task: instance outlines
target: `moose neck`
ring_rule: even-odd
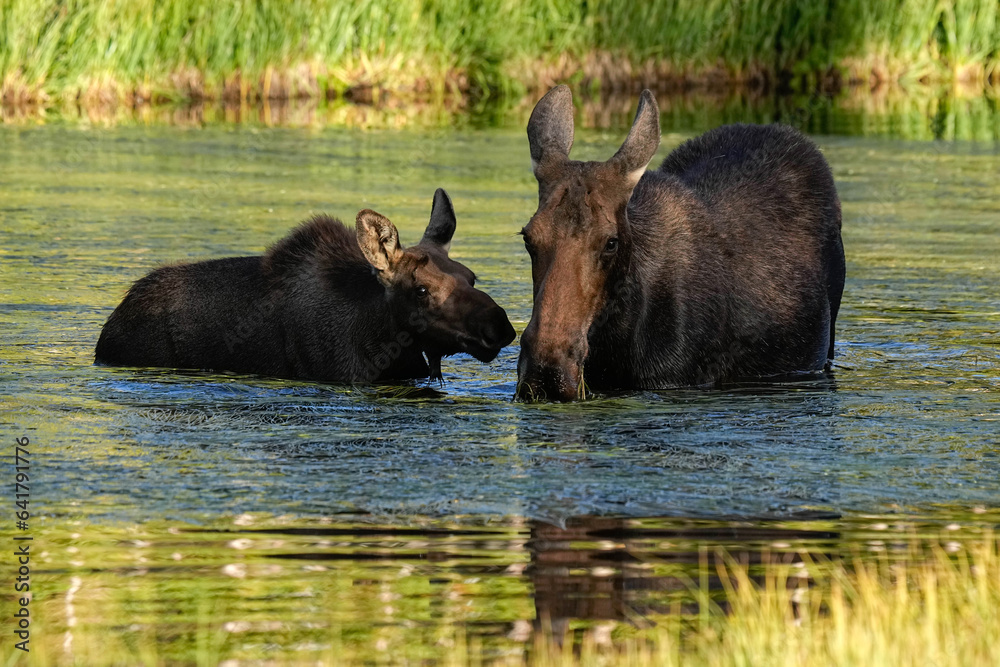
[[[362,321],[372,322],[371,335],[361,340],[376,381],[413,379],[426,377],[433,371],[428,366],[416,332],[409,320],[409,312],[392,303],[385,288],[380,285],[382,296],[369,302],[369,309]]]
[[[291,376],[323,380],[348,380],[361,382],[425,377],[429,371],[413,337],[400,336],[405,330],[405,319],[398,315],[373,267],[363,255],[354,232],[337,220],[324,216],[317,216],[296,229],[260,257],[260,269],[282,307],[275,309],[275,326],[283,329],[282,338],[286,341],[283,365]]]
[[[646,258],[641,246],[643,240],[631,232],[623,250],[625,257],[608,275],[605,301],[590,327],[588,334],[589,355],[585,363],[585,376],[589,384],[595,388],[613,388],[630,385],[634,375],[637,329],[641,325],[645,295],[644,280]]]
[[[675,179],[655,172],[647,172],[634,191],[627,208],[626,258],[609,277],[607,302],[589,331],[590,354],[586,366],[587,381],[592,387],[609,389],[642,386],[644,377],[657,373],[662,366],[670,363],[670,354],[684,325],[685,313],[682,304],[677,299],[689,263],[694,259],[690,250],[690,212],[700,216],[700,208],[689,201],[691,195],[688,188]],[[687,203],[683,209],[676,209],[659,195],[665,187]]]
[[[334,361],[337,368],[347,363],[346,375],[355,381],[365,382],[421,378],[428,376],[428,368],[415,338],[408,330],[405,318],[388,298],[387,291],[378,279],[370,265],[362,259],[348,256],[325,261],[316,268],[318,281],[326,286],[327,299],[321,304],[311,303],[303,305],[313,314],[309,328],[326,333],[330,338],[329,345],[321,355],[329,361],[321,362],[318,358],[300,362],[304,374],[313,367],[322,367]],[[301,293],[299,275],[286,285],[287,294]]]
[[[666,376],[684,379],[685,384],[698,384],[697,369],[682,360],[700,359],[699,350],[709,339],[718,337],[720,324],[727,322],[727,304],[719,284],[727,284],[730,277],[717,249],[722,241],[704,205],[690,188],[674,176],[648,171],[633,193],[628,209],[631,252],[619,282],[624,286],[617,298],[611,299],[603,319],[608,324],[590,334],[593,370],[588,360],[587,378],[595,388],[641,387],[663,384],[658,378]]]

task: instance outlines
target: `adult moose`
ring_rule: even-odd
[[[454,210],[445,190],[436,190],[430,220],[420,243],[405,250],[400,246],[397,229],[387,218],[369,209],[357,213],[356,234],[331,217],[318,216],[298,227],[262,256],[228,258],[159,268],[135,283],[105,324],[96,348],[96,362],[108,364],[221,370],[335,382],[370,382],[428,377],[441,379],[441,357],[463,351],[486,363],[516,337],[505,312],[487,294],[474,288],[475,277],[470,269],[447,256],[456,225]]]
[[[826,369],[834,354],[834,329],[845,277],[840,204],[828,164],[812,142],[788,126],[728,125],[682,144],[653,172],[645,169],[660,145],[659,114],[652,92],[643,90],[634,122],[620,150],[607,162],[579,162],[568,159],[574,133],[572,96],[566,86],[549,91],[534,108],[527,128],[533,169],[539,185],[539,208],[521,233],[531,259],[534,297],[531,319],[521,338],[517,397],[568,400],[585,396],[585,386],[597,389],[655,388],[709,385],[740,378],[773,376]]]

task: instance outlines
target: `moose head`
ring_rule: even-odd
[[[440,358],[463,351],[483,362],[492,361],[503,347],[510,343],[516,335],[504,311],[490,296],[474,287],[477,276],[466,266],[449,258],[448,251],[456,226],[456,219],[450,198],[442,188],[435,192],[430,221],[422,238],[417,245],[404,249],[400,244],[397,230],[391,221],[376,212],[366,209],[359,212],[356,220],[358,244],[385,289],[390,308],[403,329],[412,332],[418,346],[426,353],[433,379],[441,379]]]
[[[530,321],[522,336],[518,372],[517,398],[572,400],[584,394],[584,369],[588,354],[588,333],[607,304],[619,278],[627,270],[634,248],[626,209],[634,189],[660,145],[659,112],[654,97],[648,90],[642,93],[633,125],[620,149],[605,162],[582,162],[568,159],[574,136],[572,96],[568,86],[558,86],[547,93],[534,108],[527,127],[533,171],[539,186],[539,208],[521,232],[532,265],[533,307]]]

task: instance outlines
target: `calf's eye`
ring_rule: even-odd
[[[606,243],[604,251],[610,253],[614,252],[618,249],[619,243],[618,238],[610,238]]]
[[[422,285],[418,285],[415,290],[418,297],[423,298],[427,297],[429,292],[427,288]]]

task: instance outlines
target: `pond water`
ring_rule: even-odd
[[[366,650],[421,656],[460,631],[481,635],[498,651],[515,650],[537,618],[642,622],[668,609],[706,544],[749,553],[842,552],[892,543],[883,533],[962,538],[1000,519],[1000,129],[996,115],[986,117],[988,141],[911,141],[876,134],[814,134],[833,169],[843,206],[848,275],[837,335],[837,366],[831,380],[605,396],[570,406],[513,404],[517,343],[487,366],[461,355],[444,360],[445,383],[343,387],[247,376],[93,366],[93,349],[103,323],[132,282],[160,264],[260,252],[312,213],[326,212],[351,222],[359,208],[374,208],[396,222],[404,243],[417,241],[426,223],[435,187],[449,190],[459,219],[451,256],[467,264],[521,332],[531,313],[530,267],[517,232],[534,210],[536,193],[522,124],[488,128],[367,130],[332,127],[276,128],[246,125],[96,127],[67,122],[0,128],[0,302],[3,342],[0,355],[5,452],[18,436],[31,438],[31,529],[40,558],[35,599],[52,654],[86,655],[109,628],[120,638],[119,655],[138,657],[154,638],[161,658],[273,656],[283,651]],[[604,159],[614,153],[628,127],[578,128],[574,158]],[[713,123],[666,115],[660,155]],[[853,126],[827,120],[822,132]]]

